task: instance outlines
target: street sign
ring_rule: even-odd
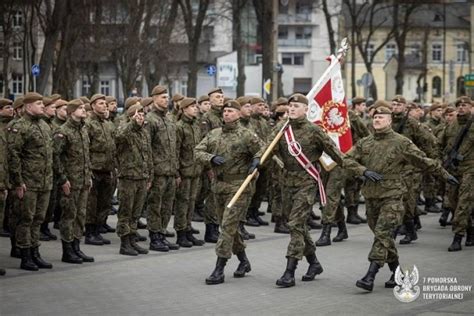
[[[474,87],[474,74],[468,74],[464,76],[464,86],[467,87]]]
[[[264,84],[263,89],[264,87],[264,92],[268,95],[270,95],[271,91],[271,79],[267,79]]]
[[[40,66],[37,64],[33,64],[35,65],[32,65],[31,70],[31,74],[32,72],[33,77],[38,77],[40,74]]]
[[[214,65],[208,65],[207,70],[207,74],[210,76],[214,76],[216,74],[217,70],[216,66]]]

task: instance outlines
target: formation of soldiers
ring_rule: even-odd
[[[327,246],[350,238],[346,223],[357,225],[366,222],[374,235],[374,241],[368,257],[370,264],[367,274],[356,283],[358,287],[372,292],[375,274],[386,263],[393,274],[384,286],[395,287],[394,274],[399,262],[395,241],[398,235],[404,235],[399,244],[409,244],[418,239],[417,230],[421,228],[420,214],[440,213],[440,226],[452,225],[454,237],[448,251],[460,251],[463,237],[467,246],[472,246],[473,227],[472,220],[474,173],[474,130],[471,126],[473,103],[467,96],[459,97],[453,105],[433,104],[427,111],[397,95],[391,102],[379,100],[367,108],[364,98],[354,97],[348,116],[354,146],[346,155],[342,154],[323,129],[307,120],[308,99],[297,92],[288,99],[280,98],[270,105],[260,97],[243,96],[229,100],[218,87],[197,99],[176,94],[171,99],[166,88],[158,84],[147,98],[130,97],[125,100],[123,113],[118,115],[116,98],[99,94],[67,101],[59,95],[44,96],[31,92],[14,100],[0,99],[0,175],[1,195],[0,221],[3,225],[2,234],[11,238],[11,256],[21,259],[20,268],[25,270],[52,269],[52,265],[40,255],[40,241],[58,239],[48,227],[52,223],[59,228],[63,262],[77,264],[96,260],[82,251],[80,246],[83,235],[85,244],[99,246],[111,244],[104,234],[116,232],[120,239],[119,254],[131,256],[156,251],[162,252],[215,243],[217,259],[215,269],[206,280],[207,284],[224,283],[224,266],[234,253],[240,262],[233,276],[239,278],[252,270],[245,249],[245,240],[256,238],[244,226],[270,225],[262,219],[261,201],[267,200],[276,233],[290,234],[284,273],[276,282],[279,287],[295,286],[295,272],[298,262],[305,257],[309,265],[302,281],[312,281],[323,269],[316,256],[316,246]],[[246,177],[257,169],[259,173],[232,207],[226,207]],[[114,192],[117,192],[119,204],[117,227],[107,225],[107,218],[113,209]],[[338,165],[329,172],[320,166],[319,159],[324,151]],[[321,209],[322,227],[315,223],[313,208],[318,198],[327,202]],[[191,226],[193,221],[203,221],[205,225],[204,241],[194,237],[200,232]],[[320,239],[313,243],[309,233],[309,228],[322,228]],[[261,164],[262,155],[278,134],[268,160]],[[366,219],[357,212],[362,194],[366,204]],[[139,228],[149,231],[149,247],[138,244],[148,239],[138,233]],[[175,234],[169,230],[172,214],[177,243],[169,241]],[[331,240],[331,229],[337,227],[337,235]],[[418,206],[424,196],[424,210]]]

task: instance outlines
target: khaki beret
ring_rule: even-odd
[[[376,107],[374,111],[373,115],[380,114],[386,114],[391,115],[392,113],[391,109],[389,107],[383,106],[382,105],[377,107]]]
[[[239,110],[241,110],[241,106],[240,106],[239,102],[236,101],[231,99],[224,103],[223,109],[224,108],[233,108]]]
[[[265,103],[265,100],[263,98],[259,97],[252,97],[250,100],[250,102],[252,105],[260,103]]]
[[[133,116],[137,112],[143,112],[144,110],[143,106],[140,104],[133,104],[128,108],[126,112],[129,117]]]
[[[440,108],[444,108],[444,105],[442,103],[436,102],[432,104],[429,110],[430,112],[436,110]]]
[[[361,103],[366,102],[366,99],[363,97],[357,96],[353,98],[352,101],[353,106],[354,104],[358,104]]]
[[[132,106],[133,105],[134,105],[139,102],[139,98],[137,97],[130,97],[125,100],[125,105],[124,103],[125,110],[126,110]]]
[[[32,103],[36,101],[42,100],[43,98],[44,97],[40,94],[35,92],[30,92],[26,94],[25,94],[23,98],[23,103],[26,104]]]
[[[56,93],[56,94],[51,95],[50,97],[53,101],[54,102],[60,99],[61,99],[62,96],[61,95]]]
[[[463,103],[467,103],[471,104],[472,102],[470,97],[468,96],[462,96],[458,98],[457,97],[455,104],[456,108],[459,104]]]
[[[391,109],[392,107],[392,105],[388,102],[384,100],[377,100],[371,107],[375,109],[379,107],[385,107]]]
[[[55,104],[53,103],[53,99],[50,97],[43,97],[43,103],[45,107],[48,106]]]
[[[4,98],[0,98],[0,108],[2,108],[8,105],[12,105],[13,103],[13,101],[9,99]]]
[[[149,97],[141,99],[141,101],[140,102],[143,107],[149,106],[151,103],[152,105],[153,99],[154,98]]]
[[[162,94],[167,93],[167,89],[164,86],[158,85],[154,87],[152,91],[151,96],[158,95]]]
[[[444,114],[446,114],[456,112],[456,108],[451,106],[449,106],[444,110]]]
[[[180,109],[184,109],[194,104],[197,104],[197,100],[194,98],[185,98],[181,101],[180,105]]]
[[[82,102],[86,104],[91,102],[90,101],[89,98],[85,96],[82,96],[80,97],[81,101],[84,101]]]
[[[288,103],[295,102],[302,103],[308,105],[308,99],[304,95],[299,93],[295,93],[288,99]]]
[[[223,90],[220,88],[217,87],[212,89],[208,92],[208,96],[212,95],[214,93],[219,93],[223,94]]]
[[[392,103],[394,101],[400,103],[406,104],[407,103],[405,98],[401,95],[397,95],[392,99]]]
[[[24,97],[18,97],[18,99],[17,97],[13,103],[13,108],[16,109],[17,109],[23,106],[25,104],[23,103]]]
[[[288,105],[288,99],[284,97],[279,97],[276,101],[276,105],[278,106],[283,105]]]
[[[90,102],[92,104],[98,100],[102,100],[101,99],[105,100],[106,98],[106,96],[102,94],[95,94],[91,97]]]
[[[209,101],[209,96],[207,95],[203,95],[199,97],[198,102],[199,103],[206,101]]]
[[[278,105],[275,110],[275,113],[283,113],[288,112],[289,108],[287,105]]]
[[[84,104],[84,102],[80,99],[74,99],[67,103],[67,114],[70,114],[77,110],[79,107],[80,106]]]
[[[174,94],[172,98],[173,103],[174,102],[178,102],[184,99],[185,97],[182,95],[178,93],[176,94]]]
[[[59,99],[55,102],[56,106],[56,110],[57,109],[68,104],[68,102],[62,99]]]
[[[106,96],[106,97],[105,99],[107,103],[113,102],[117,102],[117,99],[113,96]]]

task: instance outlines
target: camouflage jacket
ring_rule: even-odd
[[[114,141],[112,123],[100,117],[94,113],[90,117],[86,119],[85,124],[90,141],[89,150],[90,154],[91,168],[93,171],[110,172],[114,170],[115,166],[116,150]]]
[[[203,114],[200,120],[201,120],[201,125],[202,135],[203,137],[212,130],[223,126],[223,115],[222,108],[217,107],[213,105],[209,111]]]
[[[151,112],[147,113],[146,118],[148,124],[146,125],[150,136],[153,157],[154,173],[156,175],[171,176],[177,176],[177,168],[178,166],[176,148],[176,125],[166,117],[166,112],[154,109]]]
[[[9,179],[7,155],[7,147],[8,143],[7,138],[7,124],[13,119],[9,117],[0,117],[0,190],[8,189],[10,187],[9,183]]]
[[[57,116],[52,120],[51,124],[51,128],[53,133],[67,121],[60,120]]]
[[[474,124],[472,123],[460,146],[458,151],[460,159],[454,163],[450,170],[456,175],[474,172]],[[441,155],[445,160],[453,147],[457,136],[468,122],[468,120],[472,120],[474,119],[472,115],[458,116],[456,120],[450,124],[448,124],[444,130],[443,129],[439,136],[439,140]]]
[[[70,118],[61,127],[54,132],[54,171],[58,178],[58,183],[61,185],[68,181],[71,183],[71,189],[79,190],[90,185],[91,175],[91,168],[89,148],[89,139],[84,122],[77,122]]]
[[[53,151],[51,129],[40,117],[33,117],[25,113],[22,118],[18,119],[9,129],[8,144],[8,159],[10,180],[13,187],[18,187],[25,183],[27,189],[37,191],[47,191],[52,189],[53,173],[52,162],[53,164]]]
[[[354,145],[361,139],[369,135],[370,134],[369,130],[366,126],[361,118],[355,112],[351,111],[349,111],[349,117],[351,128],[353,146]]]
[[[134,120],[121,123],[116,132],[115,138],[117,149],[118,171],[118,177],[134,180],[149,179],[149,183],[153,180],[153,171],[154,173],[152,152],[150,138],[146,129],[146,127],[138,125]]]
[[[202,139],[200,127],[196,119],[192,119],[182,114],[181,120],[178,121],[176,127],[177,142],[176,147],[179,164],[179,173],[181,177],[198,177],[202,171],[202,167],[197,161],[194,153],[194,149],[201,140]]]
[[[378,131],[374,134],[360,140],[347,154],[344,160],[344,168],[360,176],[364,173],[366,169],[379,173],[383,176],[383,180],[377,183],[366,181],[362,189],[363,194],[367,199],[383,198],[402,195],[407,190],[403,180],[402,172],[405,168],[405,164],[409,164],[424,171],[441,174],[446,180],[449,174],[442,167],[438,160],[428,158],[425,153],[418,148],[411,140],[395,132],[389,127],[384,130]]]

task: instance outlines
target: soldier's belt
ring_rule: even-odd
[[[239,180],[243,180],[249,175],[247,174],[221,174],[216,176],[217,180],[220,181],[227,182]]]

